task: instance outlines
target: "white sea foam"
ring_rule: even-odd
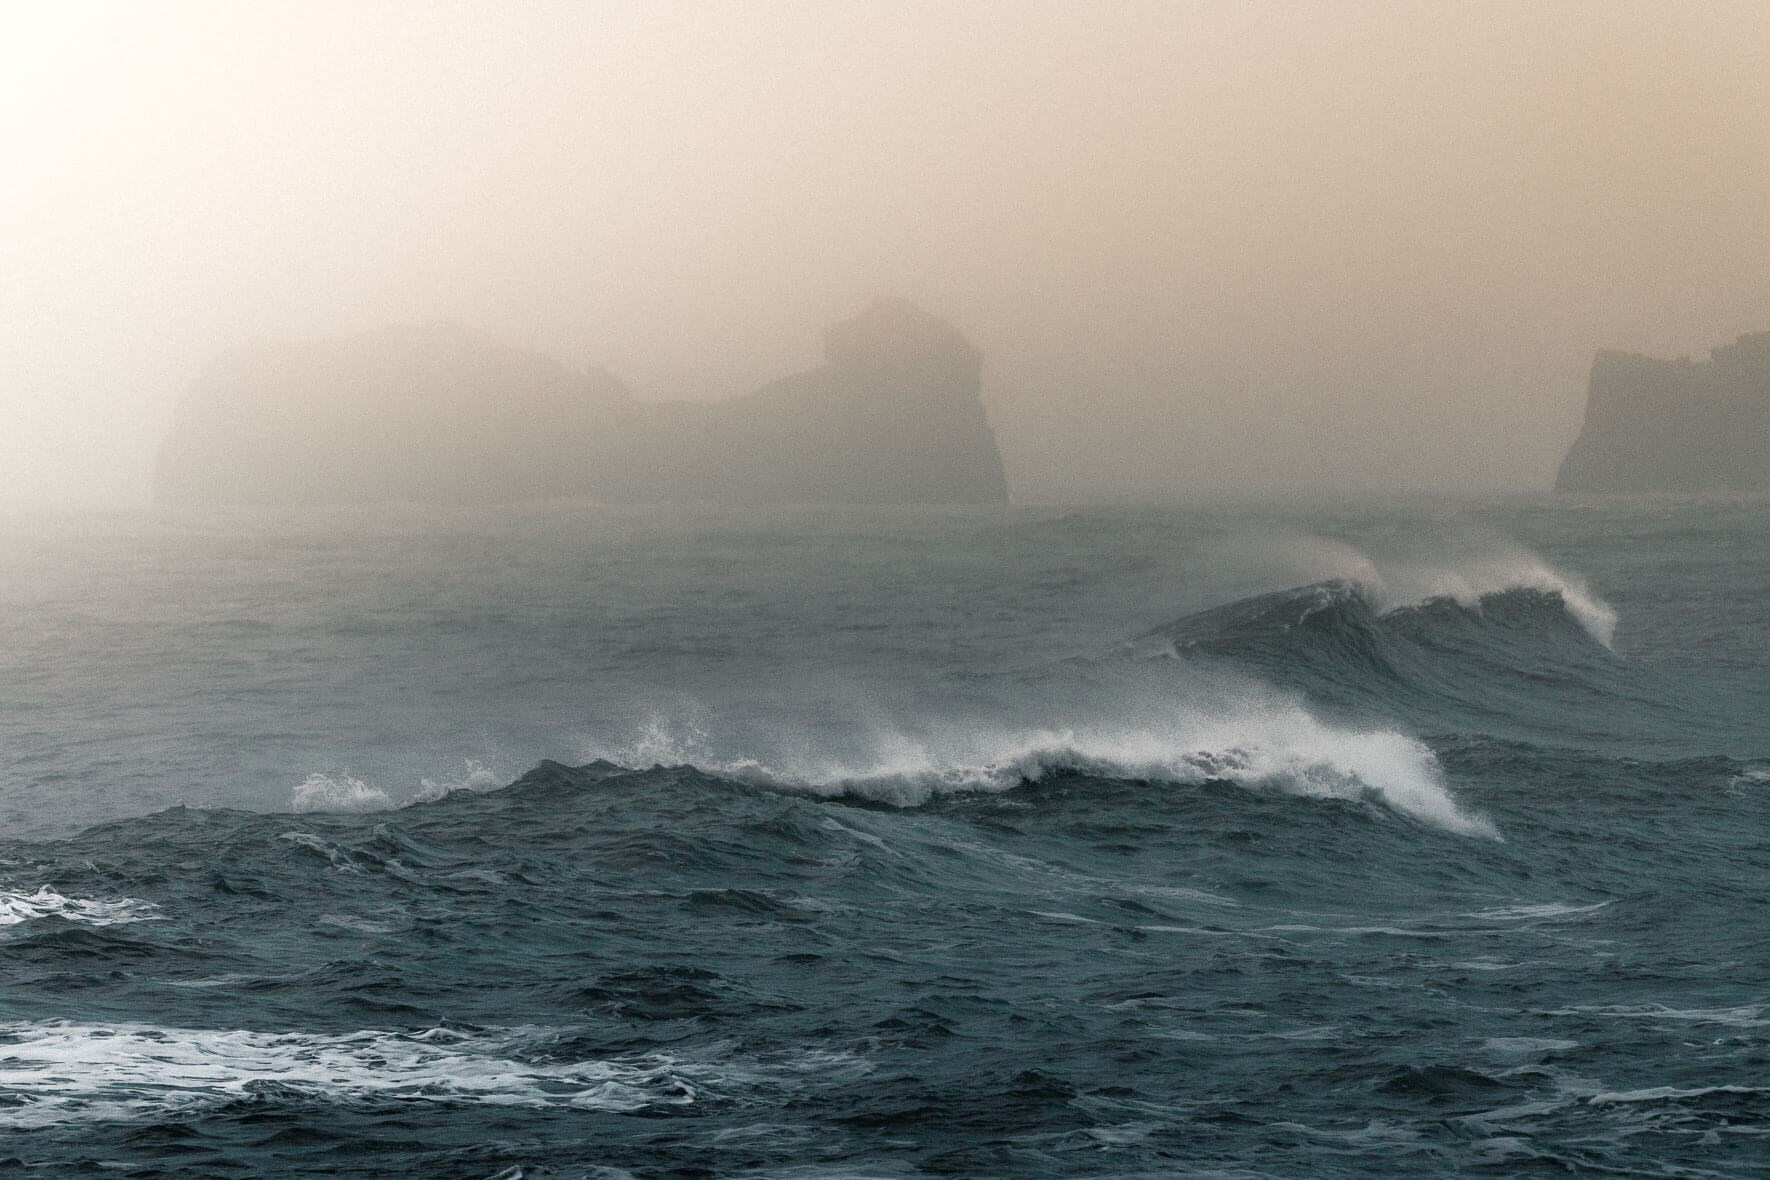
[[[0,1127],[25,1128],[73,1122],[122,1119],[212,1107],[269,1087],[305,1092],[328,1101],[448,1102],[622,1112],[696,1102],[702,1085],[670,1058],[657,1056],[624,1061],[547,1059],[545,1030],[515,1029],[472,1035],[440,1029],[418,1034],[364,1031],[340,1035],[164,1028],[149,1024],[0,1023]]]
[[[323,812],[364,813],[391,810],[395,804],[385,791],[347,774],[330,775],[316,772],[308,775],[304,782],[295,787],[291,795],[289,810],[297,814]]]
[[[1460,808],[1447,789],[1435,755],[1421,742],[1392,731],[1338,728],[1319,721],[1296,704],[1266,698],[1211,713],[1146,701],[1127,718],[1085,726],[1023,727],[999,723],[935,724],[915,728],[876,723],[866,731],[819,740],[781,741],[774,750],[729,756],[698,726],[672,741],[667,723],[654,720],[631,746],[595,746],[586,753],[623,765],[686,764],[760,786],[826,795],[847,795],[911,807],[944,793],[1002,791],[1063,772],[1176,785],[1224,781],[1255,789],[1316,798],[1373,799],[1424,822],[1463,834],[1496,836],[1491,823]]]
[[[36,919],[52,917],[94,926],[107,926],[162,918],[157,906],[150,902],[126,897],[101,900],[66,897],[49,886],[43,886],[33,893],[0,892],[0,927],[12,926]]]

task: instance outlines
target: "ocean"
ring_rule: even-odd
[[[0,1175],[69,1177],[990,1177],[1763,1176],[1770,1167],[1770,503],[1759,497],[1540,498],[1164,509],[613,509],[563,502],[497,508],[36,514],[0,521]]]

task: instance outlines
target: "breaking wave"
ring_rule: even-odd
[[[347,774],[331,775],[317,772],[311,774],[292,791],[289,810],[298,814],[318,812],[353,813],[379,812],[392,809],[395,803],[385,791]]]
[[[1260,662],[1305,661],[1336,648],[1349,657],[1395,669],[1411,653],[1415,659],[1432,650],[1446,657],[1467,657],[1493,666],[1522,667],[1573,653],[1587,660],[1607,649],[1615,624],[1593,630],[1558,590],[1520,585],[1486,592],[1467,601],[1451,596],[1431,597],[1400,606],[1389,606],[1368,588],[1353,582],[1328,581],[1251,597],[1193,614],[1147,634],[1143,639],[1164,641],[1168,654],[1202,653],[1267,658]]]
[[[370,813],[392,810],[397,807],[437,800],[457,791],[482,791],[499,789],[507,784],[506,780],[476,761],[466,760],[464,773],[459,779],[439,781],[422,777],[418,789],[407,798],[397,801],[387,791],[350,774],[312,773],[292,790],[288,811],[297,814],[320,813]]]
[[[1446,786],[1436,757],[1424,743],[1392,731],[1341,728],[1322,723],[1297,706],[1274,702],[1262,708],[1215,717],[1192,712],[1161,722],[1145,716],[1135,725],[1103,723],[1085,727],[939,726],[882,729],[855,743],[867,751],[845,759],[821,752],[830,746],[785,748],[768,755],[710,759],[708,735],[697,729],[675,742],[658,722],[633,746],[593,747],[589,756],[620,766],[689,765],[703,772],[766,788],[914,807],[947,793],[1004,791],[1062,773],[1181,786],[1216,782],[1304,797],[1372,800],[1426,823],[1463,834],[1497,836],[1491,823],[1460,808]]]
[[[1557,569],[1529,551],[1508,544],[1483,554],[1460,553],[1453,561],[1410,562],[1385,559],[1380,562],[1350,546],[1320,538],[1293,538],[1285,543],[1298,570],[1309,570],[1310,585],[1342,585],[1354,588],[1379,613],[1450,602],[1470,611],[1481,611],[1486,600],[1516,592],[1533,591],[1546,600],[1552,600],[1597,643],[1612,648],[1619,619],[1616,611],[1577,574]]]
[[[1147,633],[1128,647],[1133,655],[1233,667],[1332,708],[1399,722],[1418,732],[1496,732],[1535,740],[1556,728],[1586,731],[1613,727],[1621,710],[1638,708],[1657,717],[1682,700],[1674,688],[1651,682],[1651,673],[1628,665],[1609,648],[1616,617],[1604,603],[1545,573],[1539,585],[1514,585],[1485,590],[1466,578],[1446,592],[1395,606],[1364,583],[1327,581],[1247,598],[1189,615]]]

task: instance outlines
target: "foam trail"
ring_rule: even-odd
[[[548,1061],[545,1030],[523,1029],[472,1035],[441,1029],[415,1034],[367,1031],[338,1035],[157,1027],[149,1024],[0,1023],[6,1050],[0,1060],[0,1127],[25,1128],[183,1112],[235,1101],[267,1086],[304,1091],[326,1101],[451,1102],[621,1112],[694,1103],[700,1091],[669,1059]]]
[[[47,885],[30,894],[0,891],[0,927],[10,926],[41,918],[53,917],[94,926],[101,926],[159,919],[158,907],[151,902],[130,898],[95,900],[66,897]]]

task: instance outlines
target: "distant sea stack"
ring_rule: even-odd
[[[1556,488],[1566,492],[1605,492],[1770,490],[1770,332],[1740,336],[1734,345],[1714,348],[1708,362],[1668,361],[1623,352],[1599,351],[1592,369],[1583,429],[1560,467]]]
[[[504,346],[452,323],[395,328],[336,341],[255,345],[223,354],[202,374],[181,404],[159,458],[154,498],[164,505],[312,505],[380,502],[479,503],[577,495],[612,502],[990,503],[1008,499],[1002,463],[979,398],[981,357],[956,329],[901,299],[880,299],[859,315],[825,331],[825,365],[724,402],[641,402],[607,372],[574,373],[538,354]]]

